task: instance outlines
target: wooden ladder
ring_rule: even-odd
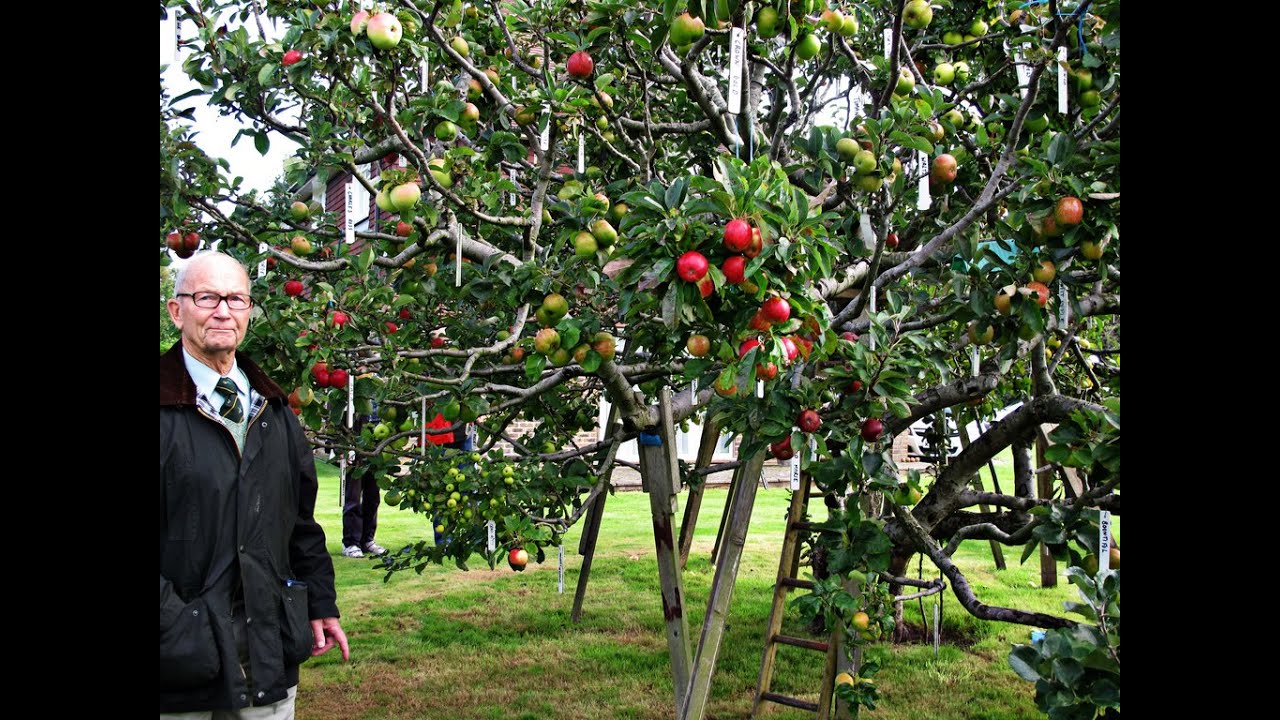
[[[811,590],[814,586],[812,582],[798,578],[800,548],[799,535],[805,531],[822,531],[803,519],[810,495],[811,482],[808,473],[801,473],[800,489],[794,491],[789,510],[770,616],[765,637],[765,647],[751,716],[755,717],[765,701],[814,712],[820,718],[828,718],[830,712],[838,654],[837,635],[832,635],[827,642],[782,635],[781,630],[788,591],[798,588]],[[786,645],[825,653],[825,661],[819,702],[816,703],[771,692],[776,654],[779,645]]]

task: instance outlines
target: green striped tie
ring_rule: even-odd
[[[226,398],[220,410],[220,415],[235,423],[240,423],[244,415],[243,407],[240,401],[236,384],[230,379],[224,376],[216,383],[216,392],[221,394]]]

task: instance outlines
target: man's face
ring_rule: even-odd
[[[188,268],[184,281],[186,286],[174,289],[183,295],[169,299],[167,306],[172,320],[182,334],[184,345],[192,354],[210,357],[234,352],[243,339],[247,329],[251,308],[240,310],[231,309],[226,301],[220,301],[215,308],[197,307],[191,294],[212,293],[225,296],[235,294],[249,296],[249,281],[245,270],[235,260],[222,256],[208,256],[192,262],[199,263]]]

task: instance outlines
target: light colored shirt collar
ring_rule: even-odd
[[[217,383],[221,377],[216,371],[195,358],[183,347],[182,351],[185,366],[199,393],[205,396],[216,407],[220,406],[221,400],[215,400],[223,396],[213,394]],[[233,359],[233,365],[227,376],[235,383],[243,407],[249,407],[250,396],[247,376]]]

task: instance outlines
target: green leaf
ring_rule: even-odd
[[[1041,676],[1036,668],[1040,659],[1038,652],[1032,647],[1028,645],[1019,645],[1012,649],[1009,656],[1009,663],[1017,675],[1027,681],[1034,682],[1040,680]]]
[[[1062,682],[1070,687],[1075,687],[1083,676],[1085,671],[1083,667],[1077,660],[1070,658],[1055,658],[1052,663],[1054,675]]]
[[[534,382],[539,378],[546,364],[547,360],[545,356],[535,352],[531,352],[526,356],[525,365],[526,378],[530,382]]]
[[[1060,165],[1072,156],[1075,150],[1075,141],[1070,133],[1061,133],[1053,139],[1050,145],[1047,158],[1053,165]]]
[[[932,155],[934,151],[934,146],[929,141],[922,137],[914,136],[909,135],[899,130],[895,130],[890,134],[890,139],[904,146]]]
[[[274,63],[267,63],[258,71],[257,80],[260,85],[267,86],[278,68]]]
[[[679,316],[680,305],[679,298],[680,282],[671,282],[661,304],[661,315],[663,324],[670,329],[675,329]]]
[[[255,147],[261,155],[265,155],[269,152],[270,143],[268,135],[264,132],[259,132],[254,134]]]
[[[1120,707],[1120,686],[1109,679],[1104,678],[1094,682],[1090,694],[1090,698],[1094,704],[1101,706],[1112,707]]]

